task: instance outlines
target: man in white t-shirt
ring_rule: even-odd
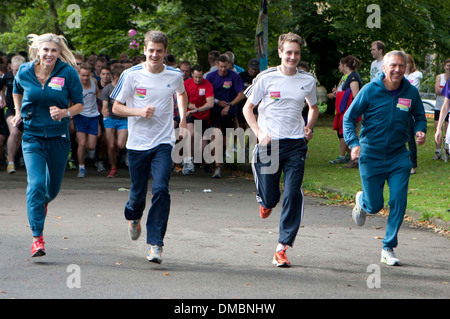
[[[152,262],[161,263],[161,256],[164,236],[166,231],[170,207],[169,182],[172,165],[171,153],[176,141],[173,124],[173,112],[174,106],[173,96],[176,92],[180,116],[180,122],[179,127],[186,130],[186,119],[187,97],[184,87],[183,75],[180,71],[162,64],[167,53],[167,36],[161,31],[149,31],[145,36],[144,53],[146,57],[146,61],[125,71],[120,78],[111,96],[115,101],[113,107],[114,114],[124,117],[128,117],[128,137],[126,146],[128,150],[131,185],[129,199],[125,207],[125,218],[130,221],[128,229],[132,240],[138,240],[141,230],[140,221],[145,207],[148,182],[151,173],[153,177],[152,190],[152,204],[149,210],[146,224],[147,232],[147,242],[150,246],[147,259]]]
[[[370,72],[370,81],[372,82],[375,78],[377,74],[383,72],[383,66],[384,56],[386,48],[384,43],[381,41],[376,41],[371,44],[371,52],[372,56],[375,60],[371,63]]]
[[[284,186],[283,201],[281,210],[279,239],[273,263],[280,267],[289,267],[290,263],[286,256],[286,249],[293,244],[299,228],[303,214],[303,198],[302,185],[307,147],[305,140],[310,140],[312,136],[312,130],[319,114],[316,92],[316,80],[311,74],[297,69],[300,58],[302,40],[300,36],[292,33],[279,36],[278,49],[281,65],[263,71],[256,77],[253,84],[244,92],[248,99],[243,108],[243,113],[250,127],[258,138],[259,143],[255,148],[253,152],[252,166],[258,193],[257,200],[260,204],[260,216],[264,219],[268,217],[280,199],[279,181],[282,171],[284,175]],[[302,112],[305,99],[309,106],[308,119],[306,127],[302,116]],[[252,111],[258,104],[258,121]]]

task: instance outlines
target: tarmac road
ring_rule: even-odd
[[[404,223],[400,232],[397,253],[404,265],[400,267],[390,267],[379,262],[386,221],[384,217],[377,215],[368,219],[364,227],[357,227],[351,219],[351,207],[321,205],[317,199],[306,198],[305,215],[294,247],[287,250],[292,268],[276,268],[271,262],[277,242],[280,204],[266,221],[259,217],[253,180],[233,176],[227,172],[222,179],[213,179],[201,170],[185,176],[173,172],[170,184],[172,205],[161,266],[146,260],[148,246],[145,241],[145,226],[140,239],[132,242],[127,235],[127,223],[123,216],[123,208],[128,198],[129,176],[123,168],[119,178],[107,179],[106,174],[88,170],[88,178],[77,180],[76,171],[67,171],[61,192],[55,201],[50,204],[44,232],[47,255],[40,258],[30,258],[31,235],[26,214],[26,172],[22,169],[12,176],[0,171],[0,193],[2,204],[0,208],[0,299],[28,299],[37,297],[45,299],[104,298],[197,299],[265,299],[368,298],[373,299],[450,298],[450,252],[448,239],[429,230],[413,228]],[[147,206],[152,201],[150,192]],[[203,189],[212,189],[206,194]]]

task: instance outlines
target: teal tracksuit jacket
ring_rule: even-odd
[[[21,114],[24,125],[24,132],[22,140],[22,147],[27,173],[27,212],[33,236],[40,236],[43,231],[47,204],[56,197],[60,189],[70,149],[69,124],[69,118],[64,118],[59,121],[55,121],[51,118],[49,109],[51,105],[61,108],[68,108],[71,100],[74,104],[83,103],[83,89],[78,74],[74,68],[58,59],[52,72],[46,83],[42,85],[37,79],[34,69],[35,61],[22,64],[14,80],[13,93],[22,95],[22,101]]]
[[[408,140],[408,123],[410,114],[414,119],[414,132],[421,131],[426,133],[427,123],[423,106],[418,90],[404,78],[400,87],[395,93],[387,90],[383,84],[384,74],[380,74],[378,78],[363,87],[350,106],[344,116],[343,125],[344,139],[349,147],[361,146],[361,153],[359,161],[359,167],[363,192],[360,203],[363,210],[369,213],[378,213],[384,206],[383,191],[386,180],[390,190],[389,201],[390,213],[386,230],[386,235],[383,240],[384,248],[393,248],[397,246],[397,234],[402,222],[406,210],[408,185],[412,165],[409,156],[410,152],[405,148]],[[362,115],[361,131],[359,139],[355,131],[357,120]]]

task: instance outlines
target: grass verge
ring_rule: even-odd
[[[330,160],[335,159],[339,153],[339,142],[336,132],[332,130],[333,116],[321,114],[314,130],[314,138],[308,145],[309,149],[303,185],[306,191],[325,196],[329,203],[343,203],[347,201],[353,201],[357,191],[362,189],[359,170],[354,168],[346,168],[344,164],[329,164]],[[450,178],[450,161],[446,163],[441,160],[432,160],[435,148],[434,137],[435,130],[433,120],[429,118],[426,144],[418,147],[418,164],[417,173],[411,176],[409,184],[407,212],[420,215],[419,220],[441,219],[445,222],[450,222],[449,182]],[[389,192],[388,186],[385,185],[384,193],[385,205],[388,208]]]

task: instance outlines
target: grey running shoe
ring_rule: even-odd
[[[188,175],[190,173],[188,172],[193,172],[195,169],[195,167],[192,156],[191,158],[187,157],[183,160],[182,174],[184,175]]]
[[[381,259],[380,261],[387,264],[387,265],[394,266],[399,266],[401,265],[400,261],[396,256],[392,248],[387,248],[389,249],[383,249],[381,253]]]
[[[156,263],[161,264],[162,260],[161,253],[162,255],[162,247],[154,245],[151,245],[147,257],[148,261]]]
[[[362,194],[362,191],[360,191],[356,193],[355,200],[355,206],[352,211],[352,217],[355,222],[358,226],[363,226],[365,223],[366,217],[366,213],[361,207],[360,202],[360,198]]]
[[[436,152],[433,157],[432,159],[434,160],[438,160],[441,159],[441,154]]]
[[[140,220],[134,220],[129,222],[128,232],[131,239],[131,240],[135,241],[136,240],[140,237],[141,231],[141,229]]]
[[[338,156],[336,159],[329,162],[331,164],[344,164],[349,162],[349,159],[345,158],[347,157],[342,157]]]
[[[97,172],[104,172],[106,170],[104,164],[104,162],[102,161],[99,161],[95,162],[95,167],[97,168]]]
[[[212,178],[221,178],[221,169],[220,167],[216,167],[213,175]]]

